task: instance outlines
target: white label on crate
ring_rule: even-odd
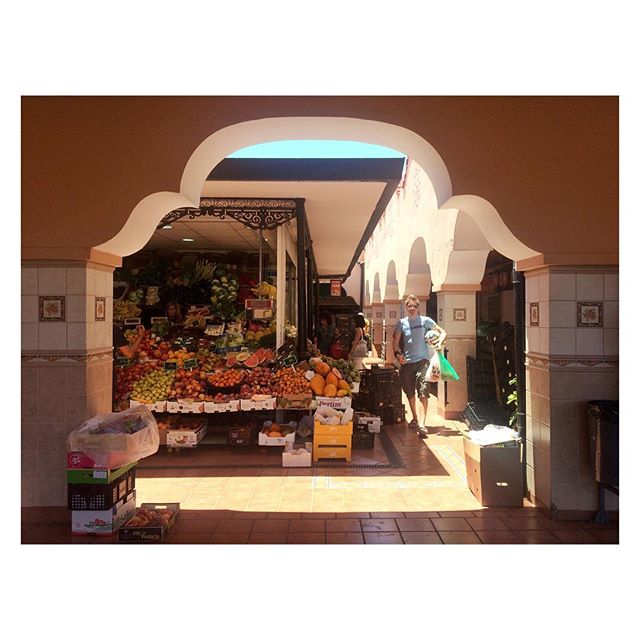
[[[107,477],[107,472],[106,470],[102,470],[98,471],[97,470],[93,472],[93,478],[100,479],[106,479]]]

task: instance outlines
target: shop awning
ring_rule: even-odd
[[[231,198],[303,198],[319,277],[347,277],[357,261],[402,177],[404,166],[404,158],[358,159],[247,159],[233,158],[222,161],[211,173],[203,188],[202,197]]]

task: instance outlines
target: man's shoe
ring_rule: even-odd
[[[413,419],[408,423],[408,427],[412,429],[416,429],[420,427],[419,426],[418,420],[414,419]]]
[[[428,436],[428,431],[426,426],[419,426],[418,429],[418,434],[422,437],[427,438]]]

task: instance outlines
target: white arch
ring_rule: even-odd
[[[95,248],[101,251],[121,256],[128,255],[142,248],[150,238],[158,222],[169,210],[184,206],[198,206],[203,186],[211,170],[230,154],[246,146],[273,141],[309,139],[355,141],[390,147],[411,157],[423,168],[428,175],[439,203],[446,201],[452,194],[451,179],[443,160],[430,143],[416,133],[402,127],[379,121],[340,117],[292,117],[268,118],[243,122],[218,130],[203,141],[195,150],[185,165],[180,186],[180,193],[160,192],[151,195],[138,203],[118,234]]]
[[[394,260],[390,260],[387,266],[386,277],[383,301],[400,299],[399,298],[398,282],[396,274],[396,265]]]

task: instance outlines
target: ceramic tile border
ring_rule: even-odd
[[[592,370],[595,368],[607,370],[619,369],[619,359],[606,356],[590,356],[565,358],[560,356],[556,357],[550,357],[543,354],[527,354],[525,358],[525,366],[534,368],[551,369],[559,369],[574,368],[578,370]]]
[[[23,364],[33,363],[56,362],[64,363],[75,362],[81,362],[108,361],[113,359],[113,350],[110,348],[106,350],[97,350],[93,352],[23,352],[21,355],[21,360]]]

